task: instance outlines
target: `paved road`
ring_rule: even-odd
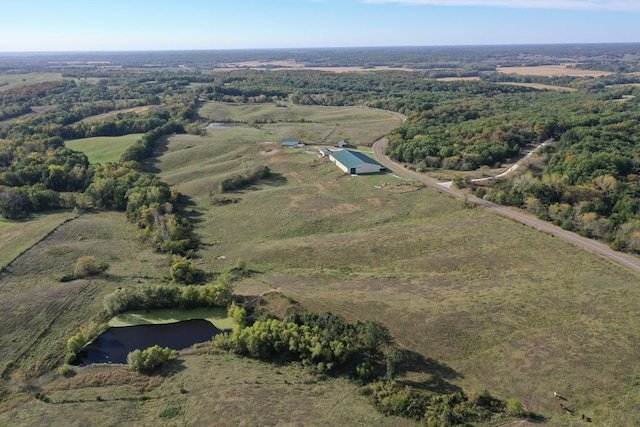
[[[401,165],[393,161],[386,156],[383,149],[387,141],[383,138],[374,143],[374,151],[378,161],[390,170],[430,186],[440,192],[486,208],[501,215],[531,226],[558,237],[562,238],[614,261],[640,273],[640,259],[614,251],[606,245],[594,240],[586,238],[565,230],[548,222],[539,219],[522,211],[498,205],[493,203],[461,192],[455,189],[445,187],[425,176],[405,168]]]

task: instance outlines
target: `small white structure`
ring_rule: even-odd
[[[299,147],[304,146],[304,145],[300,143],[300,140],[296,138],[283,138],[281,141],[282,146],[285,147]]]
[[[332,151],[324,147],[320,147],[318,150],[318,155],[321,157],[329,156],[332,152]]]
[[[341,140],[334,144],[334,147],[343,148],[349,147],[350,145],[350,143],[346,140]]]
[[[384,167],[368,156],[360,152],[348,150],[341,150],[330,153],[330,160],[336,164],[340,169],[349,174],[355,174],[376,173],[382,171]]]

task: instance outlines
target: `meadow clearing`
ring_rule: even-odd
[[[105,120],[123,114],[130,113],[141,114],[151,110],[154,106],[138,106],[140,107],[125,108],[112,111],[83,118],[80,122],[88,123]]]
[[[95,137],[78,139],[65,141],[65,145],[69,148],[86,154],[91,163],[98,163],[117,162],[128,147],[134,144],[143,134],[130,134],[126,135],[113,137]]]
[[[210,121],[245,121],[252,126],[208,130],[205,136],[175,135],[165,140],[145,165],[189,198],[189,211],[203,244],[195,263],[206,272],[224,272],[242,257],[255,274],[237,283],[236,292],[249,296],[263,295],[266,306],[282,307],[281,295],[314,312],[330,311],[352,320],[378,319],[387,325],[399,344],[426,357],[426,365],[400,377],[399,382],[429,390],[464,390],[471,394],[486,390],[503,399],[515,397],[553,426],[581,424],[580,413],[587,414],[596,425],[633,426],[640,418],[640,365],[635,344],[640,340],[640,319],[637,315],[640,276],[569,243],[479,208],[468,209],[462,202],[394,175],[348,176],[309,148],[281,149],[279,138],[300,135],[316,143],[334,139],[333,133],[366,142],[384,127],[370,131],[376,114],[389,128],[400,120],[383,111],[362,109],[304,110],[304,124],[294,115],[284,122],[255,125],[255,118],[281,114],[272,106],[244,108],[212,103],[200,111]],[[166,376],[143,377],[120,368],[90,368],[69,379],[57,378],[40,386],[54,404],[35,401],[27,391],[6,396],[0,407],[0,423],[63,425],[85,422],[186,425],[246,425],[282,423],[324,425],[412,425],[410,421],[384,417],[375,412],[354,384],[342,379],[320,379],[295,366],[277,366],[199,350],[184,353]],[[101,296],[128,280],[161,281],[168,268],[168,259],[143,248],[121,213],[82,214],[18,258],[2,277],[2,309],[5,326],[0,342],[3,366],[48,367],[78,325],[100,310]],[[77,255],[90,251],[111,264],[108,277],[57,284],[54,277],[69,271]],[[260,164],[268,165],[273,176],[240,191],[221,194],[217,186],[223,178]],[[560,410],[552,392],[560,392],[578,416],[570,416]],[[219,197],[234,197],[238,202],[220,207],[212,203]],[[352,115],[352,119],[340,121],[338,110]],[[20,368],[13,373],[13,381],[20,380]],[[287,126],[287,135],[277,132]]]

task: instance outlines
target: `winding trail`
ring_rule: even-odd
[[[437,182],[416,172],[406,169],[400,164],[393,161],[384,154],[384,148],[387,142],[384,137],[374,143],[374,152],[378,161],[389,170],[423,183],[440,192],[476,205],[481,206],[503,216],[533,227],[539,230],[564,239],[622,265],[640,274],[640,259],[613,250],[606,245],[594,240],[583,237],[573,233],[521,211],[499,205],[461,192],[452,188],[444,186]]]

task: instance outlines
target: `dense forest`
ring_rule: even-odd
[[[635,45],[588,45],[575,50],[568,46],[538,47],[358,49],[295,51],[200,53],[88,54],[79,61],[70,54],[0,56],[0,67],[9,75],[27,71],[59,72],[60,80],[0,87],[0,94],[0,164],[0,214],[7,219],[18,219],[44,209],[82,207],[124,210],[132,221],[137,221],[160,249],[183,254],[196,245],[181,232],[157,231],[168,224],[182,224],[180,230],[190,229],[180,218],[170,222],[178,196],[141,169],[139,162],[150,155],[157,140],[174,132],[201,133],[196,112],[199,104],[208,100],[245,103],[290,102],[308,105],[366,105],[407,114],[408,119],[389,134],[388,154],[396,160],[424,170],[447,169],[464,172],[497,167],[518,157],[525,149],[551,138],[555,141],[532,158],[523,172],[484,186],[468,184],[476,194],[502,204],[518,206],[571,230],[606,241],[619,250],[640,252],[640,128],[639,74],[640,49]],[[64,140],[88,137],[122,135],[141,132],[145,135],[123,155],[121,165],[91,165],[85,156],[64,147]],[[341,74],[315,70],[234,70],[211,72],[220,64],[250,59],[288,60],[315,66],[386,66],[405,69]],[[556,65],[568,60],[576,61],[574,67],[611,71],[606,77],[528,76],[496,72],[497,65]],[[143,106],[148,107],[143,113],[124,111],[99,120],[84,120],[99,114]],[[476,80],[442,81],[430,77],[451,74],[476,76]],[[100,66],[77,65],[83,61],[95,61],[97,54],[104,57]],[[560,87],[562,91],[539,89],[535,84]],[[158,241],[158,236],[169,236],[180,244]]]

